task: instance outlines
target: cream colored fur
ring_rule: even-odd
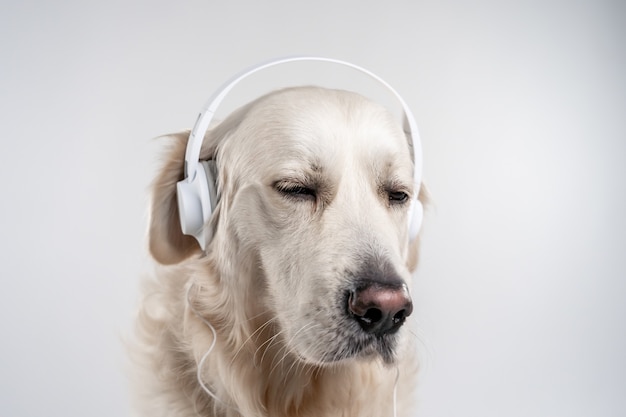
[[[147,280],[138,321],[139,346],[134,353],[140,371],[136,380],[138,410],[143,416],[314,417],[327,416],[380,417],[393,415],[393,391],[398,370],[398,416],[409,416],[417,367],[411,319],[378,351],[374,345],[357,348],[350,344],[363,337],[342,306],[341,296],[364,270],[386,268],[409,283],[417,261],[418,241],[409,244],[406,230],[408,204],[391,204],[388,192],[399,190],[413,195],[412,164],[406,138],[395,119],[382,108],[353,93],[309,87],[288,89],[269,94],[238,110],[207,134],[200,159],[216,159],[218,167],[220,200],[209,225],[214,235],[203,255],[194,239],[181,234],[174,185],[183,177],[183,161],[188,131],[170,136],[171,147],[153,188],[149,237],[150,251],[157,263],[154,279]],[[187,302],[187,290],[195,310],[217,330],[217,342],[202,370],[202,379],[221,401],[215,401],[202,389],[196,377],[198,363],[213,341],[211,330],[193,313]],[[299,185],[314,189],[315,196],[293,190]]]

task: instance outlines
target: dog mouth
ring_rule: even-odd
[[[346,344],[347,348],[345,352],[345,359],[357,358],[368,359],[374,357],[379,356],[385,364],[394,364],[396,357],[397,336],[393,335],[385,334],[387,335],[358,337],[349,339]]]
[[[298,349],[292,350],[301,362],[323,367],[330,366],[343,362],[354,360],[370,360],[379,357],[385,365],[390,365],[394,364],[397,358],[396,351],[398,341],[396,335],[385,335],[380,337],[351,335],[345,338],[341,343],[335,344],[331,343],[326,345],[324,349],[313,355],[306,350],[300,353]]]

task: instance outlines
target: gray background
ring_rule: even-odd
[[[147,191],[162,145],[155,136],[191,126],[201,106],[215,88],[240,69],[272,57],[294,54],[319,54],[353,61],[381,75],[401,92],[417,117],[424,146],[426,179],[435,200],[425,220],[422,262],[414,283],[424,365],[417,398],[417,417],[480,416],[626,416],[626,186],[626,34],[626,5],[619,1],[354,1],[283,2],[279,1],[10,1],[0,5],[0,173],[2,180],[0,214],[0,416],[109,416],[130,414],[122,341],[131,331],[139,278],[149,267],[145,246]]]

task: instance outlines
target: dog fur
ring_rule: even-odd
[[[394,334],[378,338],[367,337],[346,311],[344,294],[363,276],[393,275],[410,286],[411,275],[417,264],[418,238],[409,243],[407,225],[409,203],[390,199],[391,191],[414,195],[413,165],[407,140],[398,122],[384,108],[350,92],[302,86],[268,94],[234,112],[207,133],[201,152],[201,160],[214,159],[217,163],[219,202],[208,225],[213,236],[203,254],[194,238],[181,234],[176,201],[176,183],[183,178],[183,164],[188,132],[170,135],[165,163],[153,185],[149,239],[150,252],[156,261],[154,277],[146,280],[137,325],[139,344],[133,352],[140,371],[135,382],[138,411],[144,416],[299,417],[341,416],[374,417],[393,416],[393,390],[397,389],[398,416],[408,416],[417,370],[414,334],[409,321]],[[198,363],[214,341],[215,345],[201,370],[201,377],[217,400],[203,390],[197,378]],[[213,333],[198,315],[214,327],[217,337]],[[422,186],[419,199],[426,200]]]

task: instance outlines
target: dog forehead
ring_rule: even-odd
[[[249,144],[255,153],[269,164],[289,161],[293,163],[304,162],[311,166],[341,163],[343,158],[353,155],[361,160],[377,159],[385,154],[410,156],[407,140],[398,120],[382,106],[352,92],[314,87],[298,87],[278,91],[261,100],[249,115],[250,129],[255,132],[255,143]]]

